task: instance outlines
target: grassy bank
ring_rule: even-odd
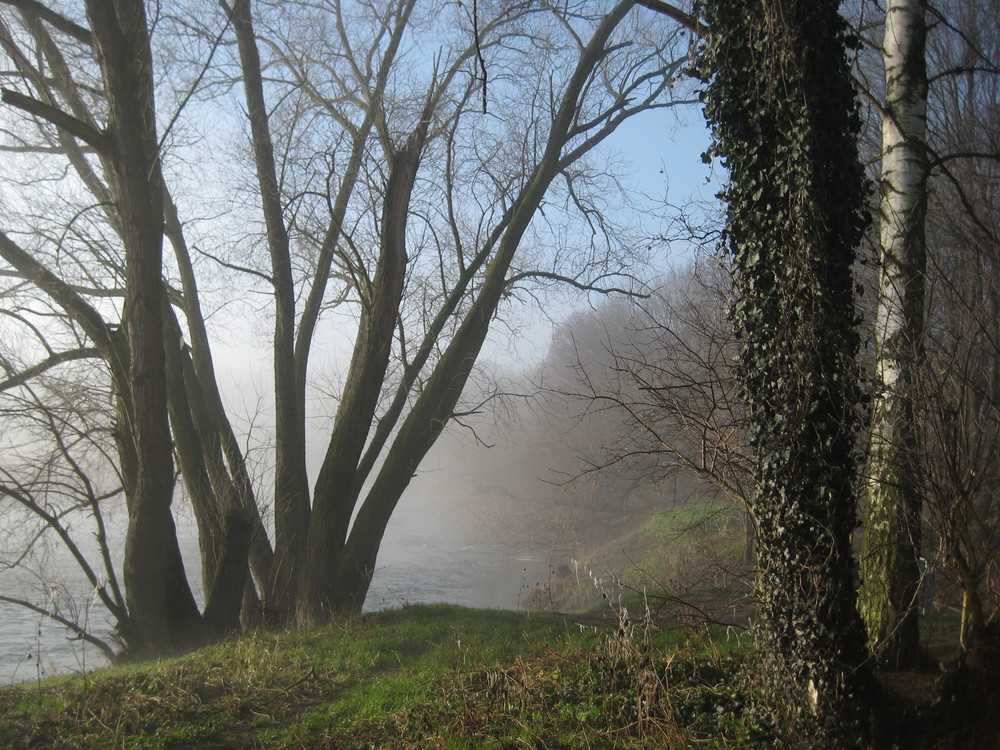
[[[142,749],[147,748],[334,748],[348,750],[367,748],[538,749],[723,747],[768,748],[783,746],[744,697],[753,672],[744,650],[750,639],[725,631],[658,629],[643,620],[599,617],[475,610],[446,605],[419,605],[362,617],[325,628],[249,634],[182,657],[0,689],[0,748]],[[996,721],[935,698],[936,669],[927,672],[883,675],[885,704],[877,708],[884,747],[931,748],[975,748],[995,745]]]
[[[733,691],[721,685],[738,660],[717,645],[674,632],[658,632],[619,621],[469,609],[441,605],[408,607],[321,629],[249,634],[180,658],[0,689],[0,748],[123,748],[643,748],[668,747],[714,736],[717,746],[751,739],[737,717],[742,709]]]
[[[709,615],[716,620],[742,625],[747,623],[747,582],[753,573],[743,559],[744,536],[740,514],[732,503],[707,502],[667,507],[636,514],[630,527],[621,529],[615,538],[581,548],[576,555],[580,558],[556,567],[546,582],[531,591],[525,601],[531,608],[539,610],[578,611],[594,608],[605,609],[609,588],[614,599],[623,591],[633,593],[633,600],[646,591],[656,608],[663,601],[675,617]]]

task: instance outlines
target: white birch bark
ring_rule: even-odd
[[[883,45],[886,90],[882,126],[882,142],[880,219],[881,267],[875,337],[877,357],[874,382],[871,441],[869,460],[865,541],[861,564],[862,586],[858,602],[869,633],[870,645],[884,662],[901,668],[917,658],[918,641],[916,604],[921,511],[913,393],[922,335],[926,255],[924,228],[927,202],[928,163],[926,145],[927,80],[925,58],[926,0],[888,0]]]

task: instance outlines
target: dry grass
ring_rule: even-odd
[[[409,607],[317,630],[255,633],[179,658],[35,684],[0,689],[0,748],[146,749],[189,748],[398,748],[402,749],[575,748],[774,747],[776,739],[749,704],[741,672],[747,639],[728,638],[725,631],[660,630],[644,609],[610,611],[605,619],[476,610],[441,605]],[[934,702],[933,679],[922,674],[902,683],[908,688],[920,683],[922,691],[889,690],[889,710],[899,723],[895,734],[913,748],[976,747],[996,726],[985,719],[974,727],[947,723],[952,714]]]

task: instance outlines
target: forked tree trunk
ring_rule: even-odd
[[[926,253],[924,227],[927,207],[928,158],[926,148],[926,115],[927,83],[925,59],[926,0],[888,0],[883,47],[886,90],[885,112],[882,119],[882,148],[880,218],[881,267],[875,336],[876,362],[870,448],[867,471],[867,506],[858,604],[868,631],[869,647],[882,663],[895,668],[911,667],[919,660],[918,601],[922,501],[914,399],[923,325]]]

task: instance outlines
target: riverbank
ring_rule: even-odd
[[[156,750],[187,748],[335,748],[342,750],[369,748],[573,748],[776,747],[775,734],[747,704],[743,684],[747,642],[723,631],[667,629],[642,620],[623,619],[610,608],[605,618],[476,609],[447,605],[419,605],[361,616],[326,628],[247,634],[182,657],[0,688],[0,747]],[[933,674],[892,676],[886,682],[886,747],[931,748],[982,748],[990,717],[956,723],[957,713],[933,698]]]
[[[618,620],[420,605],[364,616],[322,629],[249,634],[183,657],[0,689],[0,746],[14,748],[304,748],[673,747],[684,732],[694,739],[712,733],[735,741],[743,735],[738,699],[722,678],[738,664],[739,655],[715,650],[714,656],[682,631],[654,631],[629,622],[624,633]],[[692,708],[682,710],[679,692],[666,693],[668,669],[675,669],[677,685],[687,682]],[[696,652],[707,659],[696,674],[683,665]]]
[[[418,488],[398,507],[388,527],[365,607],[367,612],[395,608],[408,604],[444,602],[470,607],[524,608],[523,596],[540,581],[547,580],[548,558],[513,552],[490,545],[473,519],[462,515],[462,506],[456,502],[445,502],[442,495]],[[97,649],[73,638],[67,629],[38,612],[14,605],[0,603],[3,626],[0,630],[0,686],[107,666],[107,661]],[[31,602],[46,611],[55,611],[85,626],[90,633],[111,643],[114,624],[106,611],[97,605],[92,587],[79,572],[72,557],[63,549],[55,545],[46,552],[47,564],[39,569],[23,566],[2,571],[0,585],[3,593]],[[203,604],[200,586],[200,552],[193,518],[185,504],[179,502],[175,513],[182,553],[197,602]],[[123,506],[108,506],[105,515],[114,550],[123,551],[127,517]],[[115,560],[116,568],[121,571],[120,554]],[[78,522],[83,537],[88,527]]]

